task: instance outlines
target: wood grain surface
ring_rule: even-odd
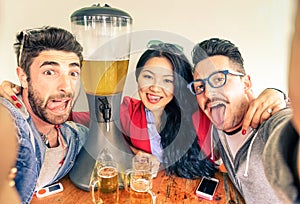
[[[244,204],[244,201],[240,195],[231,182],[229,178],[226,173],[217,172],[214,177],[220,180],[214,199],[211,201],[199,198],[195,195],[195,191],[200,181],[200,179],[191,180],[177,177],[178,176],[167,176],[164,171],[158,173],[157,177],[153,179],[153,189],[152,189],[156,196],[156,204],[168,204],[166,203],[174,204],[184,204],[205,203],[232,204],[237,203]],[[64,187],[64,191],[60,193],[43,198],[37,198],[34,196],[30,204],[93,204],[91,194],[90,192],[84,191],[74,186],[70,180],[68,176],[67,176],[60,181]],[[130,196],[128,192],[124,190],[119,190],[119,204],[130,204]]]

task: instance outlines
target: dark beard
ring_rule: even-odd
[[[44,121],[48,123],[57,125],[63,123],[68,119],[71,109],[65,114],[64,115],[56,116],[51,116],[51,115],[47,113],[46,109],[43,105],[43,101],[41,97],[39,97],[39,94],[33,88],[31,83],[29,83],[28,88],[28,98],[31,108],[35,115],[36,115]],[[49,97],[46,103],[44,104],[46,105],[48,101],[55,98],[58,99],[68,97],[73,98],[73,94],[69,93],[67,94],[62,94],[49,96]]]

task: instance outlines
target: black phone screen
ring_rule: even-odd
[[[203,179],[197,190],[198,191],[203,192],[207,194],[211,195],[213,194],[215,189],[217,185],[217,182],[215,181],[204,178]]]
[[[49,186],[49,191],[52,192],[52,191],[60,189],[60,186],[58,184],[50,187]]]

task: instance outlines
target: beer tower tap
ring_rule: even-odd
[[[109,124],[111,117],[111,108],[109,103],[108,102],[107,97],[100,97],[98,98],[100,103],[99,108],[100,112],[101,111],[104,121],[106,124],[106,131],[109,132]]]

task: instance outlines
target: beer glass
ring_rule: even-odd
[[[140,204],[155,204],[156,197],[154,193],[152,191],[152,175],[151,171],[145,170],[135,170],[131,169],[126,171],[125,184],[125,188],[130,194],[130,203],[133,204],[139,203]]]
[[[95,169],[96,172],[94,177],[90,184],[93,202],[96,204],[105,204],[118,203],[119,192],[118,179],[118,173],[117,166],[116,162],[112,161],[101,161],[101,163],[97,163]],[[95,191],[97,194],[97,196],[95,196]]]

